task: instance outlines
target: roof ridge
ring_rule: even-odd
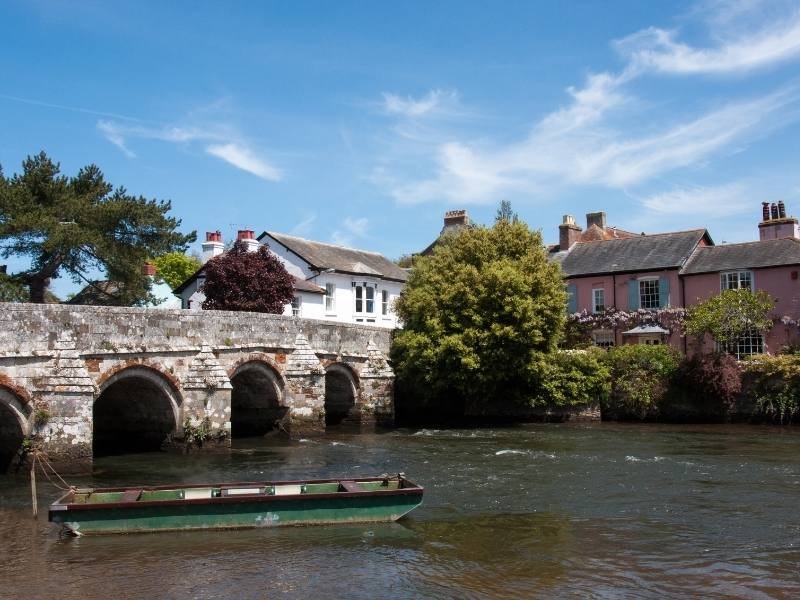
[[[684,230],[680,231],[651,234],[633,234],[633,237],[627,238],[615,238],[607,240],[601,240],[604,242],[618,242],[627,241],[672,235],[704,232],[702,233],[707,233],[707,229],[703,228],[698,228],[696,229]],[[597,240],[593,241],[578,241],[572,246],[579,244],[592,244],[597,242]]]
[[[360,249],[347,246],[339,245],[326,242],[321,242],[316,240],[312,240],[298,236],[277,232],[269,231],[265,231],[265,233],[271,236],[274,234],[310,243],[317,244],[334,248],[348,250],[385,257],[382,253],[374,251]]]
[[[701,248],[708,249],[718,249],[733,246],[739,246],[755,244],[759,244],[767,242],[793,241],[800,244],[800,239],[791,237],[785,237],[783,238],[776,238],[764,240],[753,240],[746,242],[741,242],[727,243],[711,246],[705,246]]]

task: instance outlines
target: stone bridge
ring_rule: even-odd
[[[390,425],[394,420],[393,373],[387,362],[392,331],[380,328],[255,313],[0,303],[0,471],[7,469],[28,437],[58,463],[77,470],[90,466],[93,456],[128,451],[156,449],[195,436],[208,438],[204,446],[230,443],[230,437],[263,435],[276,428],[298,437],[324,433],[327,424]]]

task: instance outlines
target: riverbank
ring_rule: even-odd
[[[527,425],[498,429],[405,429],[376,434],[330,434],[314,440],[236,440],[230,454],[143,454],[97,459],[93,475],[75,482],[102,485],[267,478],[319,477],[403,471],[426,487],[425,502],[411,518],[393,525],[330,527],[61,539],[47,522],[30,518],[27,478],[0,477],[0,531],[7,555],[0,565],[4,594],[30,598],[105,598],[109,589],[130,590],[143,597],[244,598],[375,597],[377,591],[395,598],[630,597],[644,598],[729,596],[792,597],[800,593],[795,567],[800,560],[800,511],[795,500],[800,489],[800,431],[793,428],[746,426],[688,426],[602,423]],[[57,491],[40,484],[40,507],[51,501]]]

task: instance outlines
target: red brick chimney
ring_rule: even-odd
[[[142,275],[149,277],[155,277],[156,273],[156,266],[149,262],[145,262],[142,268]]]
[[[581,227],[576,224],[573,215],[564,215],[562,223],[559,227],[559,250],[563,251],[567,250],[578,241],[579,238],[582,231]]]
[[[256,238],[253,230],[239,230],[237,236],[237,241],[242,241],[245,245],[248,252],[253,252],[259,249],[260,244]]]
[[[759,236],[760,240],[778,239],[787,238],[800,238],[800,229],[798,226],[798,219],[791,216],[787,216],[785,204],[782,200],[776,203],[762,202],[762,220],[759,224]]]

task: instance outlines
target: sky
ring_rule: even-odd
[[[587,212],[606,210],[609,226],[651,233],[707,226],[716,243],[756,240],[762,201],[785,200],[789,213],[800,214],[800,1],[608,2],[480,2],[193,2],[6,0],[0,4],[0,162],[7,177],[18,171],[24,157],[44,150],[70,175],[89,163],[97,164],[110,182],[140,196],[169,200],[183,231],[198,231],[197,251],[206,231],[220,230],[227,241],[240,229],[269,230],[380,252],[392,258],[424,249],[439,233],[445,210],[467,209],[473,221],[491,223],[500,200],[506,200],[549,243],[556,242],[562,215],[571,213],[581,225]],[[62,278],[53,285],[62,296],[76,287]],[[12,258],[11,272],[26,266]]]

